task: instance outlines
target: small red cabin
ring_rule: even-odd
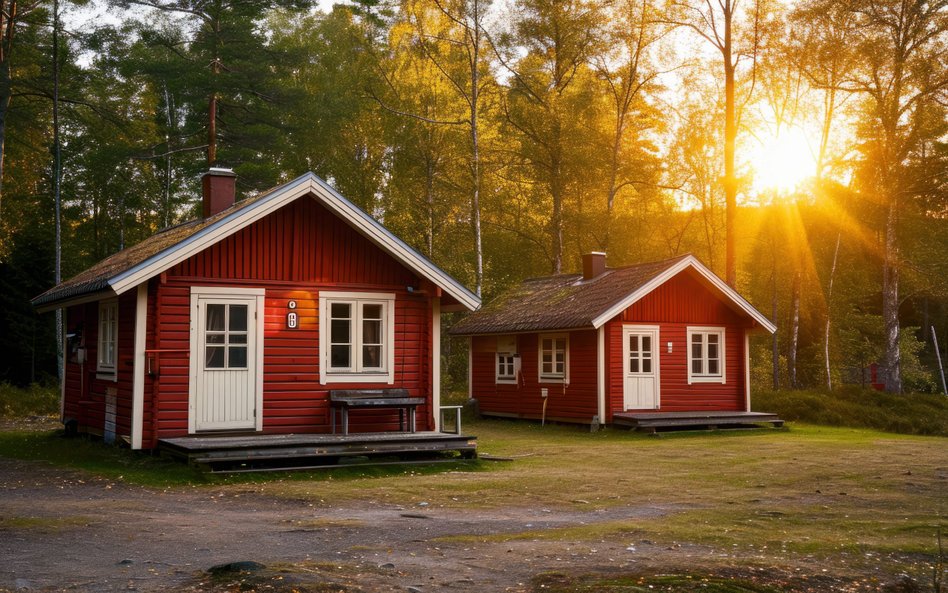
[[[607,269],[604,252],[584,255],[584,273],[529,279],[455,325],[450,333],[470,337],[470,393],[484,415],[610,425],[619,413],[750,411],[748,335],[755,331],[776,332],[776,326],[690,254],[665,261]]]
[[[127,440],[132,448],[154,448],[160,438],[233,431],[273,434],[330,432],[332,414],[328,394],[331,389],[396,388],[425,401],[416,409],[418,430],[438,430],[441,311],[477,309],[480,299],[311,173],[248,200],[234,203],[234,173],[216,168],[204,176],[203,218],[162,231],[142,243],[121,251],[33,300],[39,310],[65,309],[65,379],[63,383],[62,417],[84,431]],[[399,425],[401,410],[381,409],[353,415],[355,431],[386,430]]]

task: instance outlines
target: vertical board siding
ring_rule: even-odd
[[[402,265],[312,199],[300,199],[173,267],[151,284],[147,349],[160,350],[160,375],[146,378],[144,447],[154,447],[158,438],[188,435],[189,403],[190,295],[191,286],[265,287],[264,326],[263,432],[268,433],[330,432],[329,390],[390,387],[407,388],[412,396],[430,398],[431,311],[428,297],[408,294],[406,286],[419,287],[419,279]],[[395,294],[395,384],[319,384],[319,290],[385,291]],[[397,410],[354,410],[350,416],[351,429],[355,433],[398,429]],[[432,429],[434,412],[428,404],[417,409],[418,430]],[[286,329],[287,302],[295,299],[300,322],[298,329]]]
[[[624,393],[622,328],[624,324],[643,324],[660,325],[659,337],[661,386],[660,410],[640,410],[644,412],[725,411],[743,410],[745,406],[744,332],[750,325],[750,320],[734,311],[713,291],[691,271],[687,270],[674,277],[606,324],[607,375],[606,380],[608,417],[610,422],[612,412],[624,410]],[[725,328],[725,383],[694,383],[689,385],[687,379],[688,347],[686,334],[688,326],[712,326]],[[667,343],[672,342],[672,353],[667,352]]]
[[[539,334],[517,334],[517,349],[521,359],[521,373],[516,384],[496,383],[496,336],[473,336],[472,341],[472,392],[482,413],[489,415],[513,416],[522,418],[541,419],[543,410],[542,388],[547,388],[549,393],[545,417],[552,421],[564,421],[589,423],[597,413],[597,334],[595,330],[569,331],[569,383],[540,383],[538,375]]]

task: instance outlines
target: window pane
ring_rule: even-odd
[[[630,372],[633,373],[638,373],[639,371],[639,360],[636,358],[630,358]]]
[[[247,334],[243,333],[236,333],[230,335],[230,344],[247,344]]]
[[[230,315],[229,322],[229,330],[234,331],[247,331],[247,327],[248,309],[247,305],[230,305],[229,310]]]
[[[349,345],[332,345],[330,353],[330,366],[334,368],[350,368],[350,355],[351,349]]]
[[[563,363],[559,361],[558,361],[555,366],[555,372],[557,375],[561,375],[565,374],[565,368]]]
[[[719,339],[719,335],[717,334],[707,334],[707,340],[709,345],[714,344],[718,344]]]
[[[565,339],[560,339],[556,340],[556,349],[559,351],[565,351],[566,347],[566,343]]]
[[[642,360],[642,369],[643,373],[650,373],[651,371],[651,360],[646,358]]]
[[[230,347],[229,351],[228,368],[247,368],[247,348],[244,346],[238,346],[236,347]]]
[[[719,365],[719,361],[714,359],[708,360],[708,374],[712,375],[716,375],[720,374]]]
[[[363,307],[363,319],[382,320],[382,305],[378,304],[364,304]]]
[[[553,346],[553,341],[550,339],[543,339],[542,341],[542,345],[541,349],[544,351],[548,351],[552,350]]]
[[[224,368],[224,347],[206,347],[206,359],[205,368]]]
[[[638,347],[638,336],[630,335],[629,338],[629,347],[630,353],[634,354],[638,352],[639,348]]]
[[[351,309],[351,305],[347,303],[331,303],[331,319],[348,319],[352,316],[350,315]]]
[[[700,358],[695,358],[692,362],[692,374],[702,374],[702,362]]]
[[[362,359],[363,368],[381,368],[381,346],[363,346],[363,361]]]
[[[708,352],[707,354],[709,359],[715,359],[719,358],[718,349],[718,344],[716,343],[709,342],[708,347]]]
[[[208,331],[224,331],[225,327],[224,323],[225,311],[225,305],[221,304],[207,304],[206,321],[206,325],[205,329]]]
[[[377,320],[363,320],[363,343],[368,344],[381,344],[381,321]]]
[[[350,322],[346,319],[333,319],[331,323],[331,342],[335,344],[347,344],[350,340]]]
[[[651,336],[641,336],[642,344],[642,351],[647,353],[651,351]]]
[[[225,338],[224,334],[206,334],[206,344],[225,344]]]
[[[692,358],[699,361],[702,357],[702,346],[700,342],[698,343],[693,343],[691,353]]]

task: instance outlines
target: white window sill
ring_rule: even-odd
[[[554,384],[564,384],[568,382],[565,377],[540,377],[538,380],[539,383]]]
[[[390,384],[394,383],[394,377],[387,373],[326,373],[322,378],[322,384],[335,383],[385,383]]]
[[[698,376],[694,377],[689,377],[688,384],[699,383],[712,383],[725,384],[726,382],[724,377],[720,376],[711,376],[705,377]]]
[[[495,381],[496,384],[517,384],[517,382],[516,378],[496,378]]]
[[[96,380],[104,380],[108,381],[117,382],[117,374],[115,371],[111,371],[97,370],[96,375]]]

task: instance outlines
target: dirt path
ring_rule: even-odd
[[[0,590],[145,591],[190,588],[207,568],[224,563],[251,560],[270,566],[296,562],[367,591],[445,590],[521,591],[537,573],[560,569],[595,572],[629,568],[658,558],[684,565],[697,550],[668,550],[637,541],[633,549],[623,543],[524,541],[491,544],[435,541],[442,536],[500,534],[662,514],[666,509],[648,507],[581,513],[552,509],[512,508],[499,512],[406,508],[375,504],[352,507],[314,507],[307,503],[265,497],[240,487],[179,489],[156,491],[33,463],[0,459],[0,528]]]

